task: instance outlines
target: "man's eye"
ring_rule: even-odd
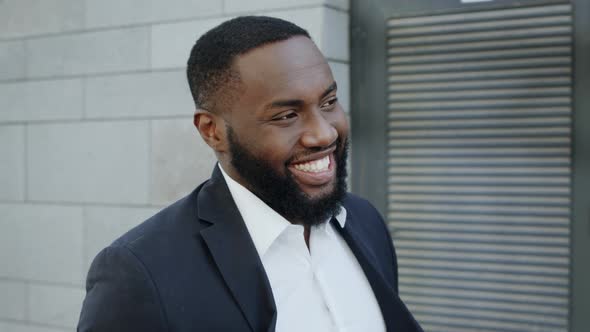
[[[325,102],[321,107],[323,108],[332,106],[339,100],[337,99],[339,98],[335,97],[333,98],[332,98]]]
[[[282,121],[291,119],[296,117],[298,115],[294,112],[289,112],[291,113],[282,114],[272,119],[275,121]]]

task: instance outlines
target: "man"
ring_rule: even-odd
[[[421,330],[397,295],[397,267],[391,240],[381,217],[369,203],[346,192],[346,155],[348,139],[348,125],[345,114],[337,100],[337,86],[326,61],[305,30],[285,21],[267,17],[240,17],[224,23],[203,35],[194,46],[188,62],[187,76],[197,108],[193,121],[203,139],[215,152],[219,161],[211,178],[185,197],[121,237],[97,256],[88,274],[87,291],[78,327],[79,331],[416,331]]]

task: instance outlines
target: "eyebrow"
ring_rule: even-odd
[[[284,107],[301,107],[304,103],[304,101],[300,99],[294,99],[292,100],[278,100],[273,102],[268,105],[267,109],[277,108]],[[337,89],[337,85],[335,81],[321,94],[320,99],[322,99]]]

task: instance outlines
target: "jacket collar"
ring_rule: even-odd
[[[359,222],[362,222],[363,216],[354,215],[354,212],[350,209],[345,227],[341,227],[340,223],[336,222],[332,218],[332,223],[351,249],[365,274],[374,293],[382,313],[386,325],[387,331],[408,332],[422,332],[421,328],[400,298],[392,286],[390,282],[388,282],[379,268],[378,259],[369,245],[370,241],[359,228]]]
[[[260,198],[236,181],[225,172],[222,166],[218,164],[218,166],[241,216],[245,224],[255,246],[259,257],[263,258],[265,254],[275,240],[291,225],[290,222],[260,199]],[[334,216],[343,228],[346,220],[346,208],[341,208],[340,213]],[[328,221],[318,226],[326,230],[331,231]]]
[[[274,331],[277,315],[271,288],[262,263],[242,218],[218,166],[216,166],[210,180],[202,186],[197,198],[198,218],[210,224],[199,232],[206,244],[224,280],[253,331]],[[363,216],[357,216],[348,208],[345,199],[343,206],[347,211],[345,227],[333,217],[332,221],[337,230],[350,247],[366,275],[380,306],[388,331],[422,331],[391,285],[384,277],[378,268],[378,261],[371,248],[369,241],[358,228],[358,223],[362,222]]]
[[[216,165],[210,180],[204,184],[199,193],[197,202],[199,219],[207,222],[212,225],[201,230],[200,234],[205,242],[224,280],[253,331],[273,331],[276,319],[276,308],[268,279],[250,236],[218,167]]]

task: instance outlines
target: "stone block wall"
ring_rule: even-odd
[[[215,158],[192,126],[193,103],[185,79],[184,69],[190,48],[199,35],[226,19],[242,14],[262,14],[288,19],[307,29],[328,59],[338,82],[340,98],[345,108],[349,108],[349,73],[348,0],[0,0],[0,332],[52,332],[71,331],[76,325],[84,292],[84,279],[91,260],[99,250],[125,231],[150,216],[169,203],[185,195],[210,175]]]

